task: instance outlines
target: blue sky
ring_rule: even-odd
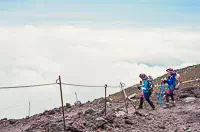
[[[89,22],[94,22],[100,24],[107,24],[111,25],[117,23],[118,25],[131,26],[129,25],[144,26],[177,26],[190,25],[197,26],[200,22],[200,1],[196,0],[132,0],[103,0],[99,1],[91,0],[53,0],[8,0],[0,0],[0,22],[3,24],[9,25],[38,24],[58,24],[73,23],[77,23],[81,24]]]

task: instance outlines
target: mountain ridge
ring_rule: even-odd
[[[107,113],[105,116],[105,110],[104,106],[105,99],[103,98],[95,99],[94,101],[85,103],[80,105],[71,105],[67,103],[64,107],[65,113],[65,118],[66,132],[125,132],[123,131],[132,132],[130,131],[138,132],[157,131],[164,132],[168,132],[174,131],[179,132],[190,132],[188,131],[197,132],[200,130],[200,81],[197,81],[181,85],[180,89],[176,91],[175,99],[177,100],[176,106],[168,109],[164,109],[160,107],[157,103],[157,99],[155,94],[153,94],[153,100],[156,105],[156,110],[152,111],[147,104],[143,110],[137,111],[128,103],[128,109],[129,113],[127,115],[124,105],[122,93],[120,92],[110,95],[107,99]],[[4,119],[0,120],[0,132],[63,132],[62,112],[61,108],[55,108],[51,110],[46,110],[45,112],[21,119],[16,120],[12,119]],[[178,73],[182,76],[183,81],[199,79],[200,75],[200,65],[194,65],[181,69],[177,69]],[[138,94],[134,100],[139,101],[138,96],[139,98],[139,91],[133,87],[130,87],[125,90],[128,95],[136,93]],[[165,77],[167,75],[163,75],[155,79],[155,83],[159,84],[161,78]]]

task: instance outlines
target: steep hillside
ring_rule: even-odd
[[[172,107],[167,109],[164,109],[156,105],[156,110],[151,110],[146,102],[145,108],[136,112],[133,107],[129,103],[128,108],[129,114],[125,113],[123,100],[117,100],[122,98],[120,93],[117,93],[110,96],[113,100],[107,100],[107,115],[105,115],[104,102],[104,98],[96,99],[94,101],[90,102],[77,106],[70,106],[70,104],[66,104],[65,109],[65,118],[66,132],[149,132],[153,131],[158,132],[199,132],[200,130],[200,82],[196,81],[188,84],[182,85],[181,89],[177,90],[175,98],[176,100],[176,107]],[[0,120],[0,132],[63,132],[63,128],[62,115],[61,108],[55,108],[55,109],[47,111],[46,112],[22,119],[18,120],[8,119],[4,119]],[[182,77],[183,77],[183,81],[200,78],[200,65],[195,65],[197,66],[193,66],[178,70]],[[135,93],[135,88],[126,88],[127,94],[131,94]],[[165,75],[156,79],[157,84],[158,83]],[[138,100],[137,98],[134,100]],[[154,98],[154,102],[156,101]]]
[[[185,81],[191,80],[200,79],[200,64],[198,65],[191,66],[181,69],[177,69],[177,72],[181,75],[183,83]],[[125,90],[128,96],[132,95],[132,94],[136,93],[138,94],[139,92],[136,87],[138,85],[133,85],[133,86],[126,89]],[[122,93],[120,92],[114,94],[109,96],[109,97],[115,101],[123,100]],[[186,83],[181,85],[181,89],[182,88],[189,86],[199,86],[199,82],[195,81],[197,82]],[[167,76],[167,74],[164,75],[159,77],[154,80],[156,85],[159,85],[162,78],[168,77]],[[157,87],[156,86],[155,91],[159,90],[159,87]],[[154,94],[153,96],[155,96]]]

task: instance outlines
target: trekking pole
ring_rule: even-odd
[[[164,90],[164,86],[162,82],[160,86],[160,90],[159,97],[160,107],[163,107],[163,102]]]

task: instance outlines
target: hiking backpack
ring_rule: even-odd
[[[175,90],[178,90],[180,87],[181,82],[181,78],[180,74],[176,73],[176,81]]]
[[[152,76],[149,75],[147,80],[149,83],[150,89],[152,93],[153,91],[154,85],[154,81],[152,77]]]

